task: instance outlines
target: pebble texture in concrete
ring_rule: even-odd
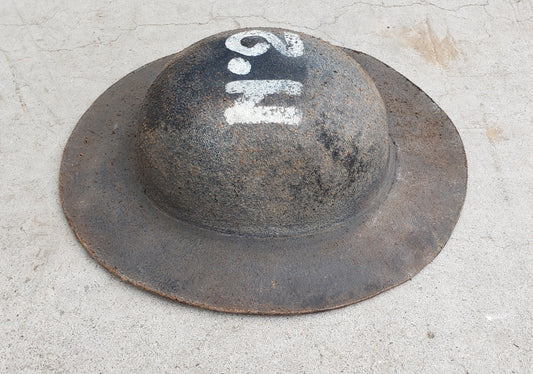
[[[152,5],[145,1],[23,1],[5,0],[0,3],[0,299],[0,372],[72,372],[311,373],[340,372],[413,373],[533,373],[533,138],[530,131],[533,125],[533,5],[531,0],[490,0],[314,1],[167,1]],[[101,92],[130,71],[157,58],[174,53],[200,39],[220,31],[249,26],[283,27],[308,33],[335,44],[365,52],[392,66],[428,93],[448,114],[462,135],[469,164],[468,192],[462,215],[449,242],[439,256],[410,282],[361,303],[331,312],[293,317],[260,317],[223,314],[201,310],[163,299],[121,282],[94,261],[79,244],[63,216],[58,195],[58,173],[63,147],[79,118]]]

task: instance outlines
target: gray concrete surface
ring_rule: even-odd
[[[531,0],[490,0],[312,1],[168,1],[151,4],[145,1],[1,1],[0,8],[0,372],[66,372],[317,373],[362,372],[391,373],[533,373],[533,139],[531,135],[533,123],[533,6]],[[278,26],[305,32],[342,46],[364,51],[386,62],[424,89],[451,116],[463,139],[469,163],[468,195],[454,234],[440,255],[411,281],[367,301],[335,311],[295,317],[255,317],[215,313],[171,302],[123,283],[97,264],[76,240],[63,215],[58,196],[58,170],[63,147],[80,116],[100,93],[128,72],[159,57],[171,54],[212,33],[245,26]]]

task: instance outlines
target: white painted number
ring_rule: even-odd
[[[227,39],[225,44],[228,49],[246,56],[258,56],[263,54],[272,46],[283,55],[289,57],[297,57],[303,55],[304,48],[303,43],[297,34],[286,32],[284,34],[286,45],[275,35],[269,32],[258,30],[251,30],[232,35]],[[252,47],[247,47],[242,44],[242,40],[248,37],[261,37],[268,41],[270,44],[262,42],[256,44]]]
[[[226,109],[224,115],[227,122],[231,125],[239,123],[249,123],[253,124],[266,123],[277,123],[296,126],[300,123],[302,117],[299,109],[293,106],[286,107],[278,106],[257,106],[267,95],[284,94],[291,96],[301,96],[302,83],[290,80],[240,80],[227,83],[225,87],[227,93],[234,94],[241,94],[232,107]],[[283,55],[289,57],[298,57],[303,55],[304,47],[303,43],[298,35],[288,32],[284,33],[285,43],[272,33],[260,30],[251,30],[232,35],[226,40],[225,44],[228,49],[246,56],[256,57],[266,53],[271,45]],[[228,64],[228,70],[237,75],[247,75],[251,70],[251,63],[239,56],[230,60]],[[248,37],[262,37],[269,43],[260,42],[251,47],[244,46],[241,41]]]

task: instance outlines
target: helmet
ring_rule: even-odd
[[[466,160],[460,137],[450,120],[428,96],[396,71],[368,55],[337,47],[311,36],[286,30],[261,28],[230,31],[211,36],[176,54],[150,63],[121,79],[98,98],[80,120],[66,146],[61,166],[60,191],[65,214],[84,247],[106,268],[135,285],[182,302],[220,311],[267,314],[291,314],[331,309],[363,300],[409,279],[436,256],[446,242],[458,218],[466,190]]]

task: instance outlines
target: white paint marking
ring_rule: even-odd
[[[265,98],[265,96],[279,93],[283,93],[292,96],[297,96],[301,95],[302,83],[290,80],[241,80],[227,83],[225,87],[227,93],[234,94],[243,94],[235,102],[233,106],[225,110],[224,115],[227,122],[231,125],[238,123],[248,123],[252,124],[267,123],[277,123],[297,126],[300,122],[302,117],[300,111],[296,107],[264,106],[257,106],[257,104]]]
[[[506,313],[501,313],[503,314],[488,314],[485,316],[488,321],[500,320],[507,319],[507,317],[510,315]]]
[[[263,54],[272,46],[283,55],[289,57],[297,57],[303,55],[304,47],[303,43],[298,35],[290,32],[284,32],[285,44],[275,35],[272,33],[260,30],[251,30],[235,34],[227,38],[225,44],[228,49],[246,56],[258,56]],[[247,47],[242,44],[242,40],[248,37],[262,37],[269,43],[261,42],[257,43],[252,47]]]
[[[249,73],[251,69],[251,63],[246,60],[240,57],[238,57],[230,60],[227,67],[229,71],[235,74],[241,75],[245,75]]]

